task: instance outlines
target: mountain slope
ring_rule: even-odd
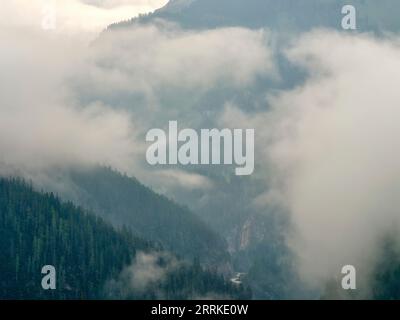
[[[252,28],[259,28],[266,27],[280,32],[287,31],[297,32],[306,31],[312,28],[319,27],[341,28],[341,8],[349,3],[348,1],[340,0],[233,0],[171,0],[166,6],[149,15],[141,16],[140,18],[114,25],[112,27],[125,26],[137,23],[147,23],[159,18],[175,22],[186,28],[211,28],[227,26],[242,26]],[[395,0],[383,0],[379,1],[367,0],[355,0],[350,2],[357,10],[358,29],[366,31],[389,30],[393,31],[400,30],[400,24],[396,15],[400,10],[400,3]]]
[[[0,271],[2,275],[0,282],[0,299],[91,299],[114,298],[139,299],[155,298],[174,299],[184,299],[203,296],[210,294],[234,298],[250,298],[249,293],[242,288],[231,285],[218,275],[203,269],[197,263],[191,264],[181,262],[169,254],[164,253],[148,242],[135,237],[129,232],[125,230],[118,231],[98,217],[88,213],[70,203],[63,203],[52,194],[41,194],[34,191],[32,187],[20,180],[10,179],[0,179]],[[41,270],[46,264],[56,267],[57,290],[43,290],[41,286],[42,275]],[[163,277],[152,278],[151,284],[142,270],[163,270]],[[132,281],[119,283],[117,287],[111,285],[118,282],[125,273],[127,269]],[[141,271],[137,266],[139,252],[147,258],[140,262]],[[173,267],[166,268],[168,260],[173,260]],[[134,286],[135,282],[141,284],[141,290],[137,290]],[[142,286],[146,278],[150,285]]]
[[[58,298],[62,299],[71,298],[97,298],[101,296],[102,287],[107,279],[118,274],[124,265],[128,264],[135,254],[136,250],[147,250],[151,247],[147,242],[134,238],[130,233],[118,233],[100,218],[90,215],[70,204],[63,204],[52,194],[44,195],[34,192],[32,188],[19,180],[2,180],[0,182],[0,227],[1,245],[0,270],[1,274],[0,293],[1,298],[12,299],[29,298],[33,299],[42,298]],[[41,287],[41,268],[45,265],[52,265],[56,268],[58,281],[57,291],[44,291]]]
[[[184,203],[211,225],[228,241],[235,271],[248,274],[248,278],[253,284],[255,295],[262,298],[287,298],[293,296],[293,286],[297,285],[294,273],[297,269],[290,265],[295,263],[295,259],[281,238],[282,232],[287,232],[289,217],[285,218],[287,212],[278,212],[279,219],[270,218],[275,212],[274,206],[260,209],[254,207],[252,201],[260,195],[259,191],[269,187],[257,182],[249,182],[233,177],[226,179],[222,169],[219,174],[211,175],[216,188],[207,195],[207,204],[195,205],[198,194],[187,196],[188,192],[183,189],[182,194],[172,195],[179,203]],[[181,26],[184,31],[189,30],[195,34],[195,30],[209,30],[222,27],[245,27],[254,29],[265,28],[271,31],[272,45],[285,48],[289,39],[296,38],[300,34],[314,28],[331,28],[346,32],[341,28],[342,8],[349,1],[335,0],[171,0],[166,6],[151,14],[110,26],[108,36],[112,37],[114,28],[128,29],[145,24],[156,24],[160,30],[168,29],[170,24],[157,22],[161,19]],[[277,91],[288,90],[302,84],[306,76],[301,70],[289,62],[287,57],[278,50],[276,56],[282,81],[271,83],[264,79],[259,79],[249,88],[228,90],[214,86],[206,94],[199,92],[196,97],[180,88],[169,95],[177,99],[172,99],[159,94],[158,99],[166,115],[173,105],[178,110],[185,110],[180,114],[202,116],[199,111],[208,108],[216,115],[228,103],[254,115],[254,111],[267,109],[266,95],[274,95]],[[396,13],[400,11],[400,2],[395,0],[355,0],[350,2],[357,10],[357,30],[379,33],[400,30],[400,23]],[[215,127],[215,123],[205,115],[201,128]],[[286,283],[277,283],[276,278],[285,279]],[[130,101],[128,105],[137,105],[136,101]]]
[[[118,227],[125,226],[131,229],[133,233],[149,240],[159,242],[167,249],[189,259],[200,258],[202,263],[212,266],[217,266],[222,270],[226,269],[229,258],[224,240],[188,209],[179,205],[163,196],[158,195],[135,179],[120,174],[108,168],[99,167],[94,169],[84,170],[74,170],[67,172],[63,178],[75,190],[73,194],[64,193],[64,197],[75,202],[80,205],[89,209],[98,214]]]

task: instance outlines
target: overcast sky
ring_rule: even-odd
[[[55,29],[51,32],[60,33],[99,32],[109,24],[134,17],[141,13],[147,13],[161,7],[166,4],[169,0],[29,0],[8,0],[2,2],[0,13],[0,27],[24,27],[41,28],[45,25],[54,25]]]

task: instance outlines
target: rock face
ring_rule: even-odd
[[[251,239],[250,240],[252,228],[252,222],[250,219],[243,225],[241,235],[240,237],[239,250],[244,250],[249,246]]]

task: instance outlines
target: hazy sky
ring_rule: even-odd
[[[53,32],[60,33],[95,32],[100,31],[109,24],[134,17],[141,13],[147,13],[161,7],[166,4],[169,0],[29,0],[8,0],[2,2],[0,13],[0,27],[24,27],[41,28],[45,25],[54,25]]]

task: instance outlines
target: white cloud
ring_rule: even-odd
[[[99,163],[112,165],[121,169],[130,167],[136,145],[134,140],[135,134],[131,119],[126,113],[114,111],[106,106],[98,103],[83,106],[77,103],[75,93],[68,84],[69,78],[75,73],[75,69],[82,66],[86,48],[77,42],[62,38],[43,37],[42,33],[0,30],[0,52],[0,67],[2,71],[0,75],[0,160],[3,171],[13,169],[44,169],[52,166],[65,165],[91,165]]]
[[[92,37],[98,32],[113,23],[133,18],[141,14],[151,12],[167,3],[167,0],[92,0],[32,0],[28,1],[24,0],[8,0],[2,2],[0,14],[0,26],[27,27],[41,29],[43,21],[54,9],[56,28],[53,33],[71,34],[90,33]]]
[[[258,76],[276,75],[273,53],[268,46],[269,32],[235,28],[228,28],[203,31],[185,31],[170,25],[138,27],[106,35],[101,42],[89,49],[77,40],[76,30],[93,31],[121,18],[119,12],[126,14],[124,2],[101,2],[97,7],[74,0],[57,1],[58,34],[45,33],[40,30],[42,1],[11,0],[3,3],[0,18],[0,153],[1,169],[43,169],[50,166],[100,163],[109,164],[121,170],[132,172],[139,151],[144,159],[143,142],[138,142],[139,134],[159,116],[153,109],[147,109],[136,119],[125,112],[116,111],[98,102],[82,106],[75,86],[80,86],[92,96],[136,92],[157,96],[159,88],[172,88],[181,93],[193,91],[202,92],[220,85],[242,89],[251,85]],[[302,86],[270,96],[269,101],[274,110],[252,116],[246,115],[234,107],[228,106],[222,120],[229,127],[256,128],[256,159],[264,159],[262,174],[276,188],[254,200],[259,208],[272,203],[290,211],[297,234],[290,236],[290,242],[300,259],[300,270],[305,278],[319,282],[339,273],[343,264],[354,264],[362,269],[371,264],[377,239],[390,229],[398,226],[398,209],[400,205],[400,137],[399,115],[400,51],[398,39],[379,40],[365,35],[349,35],[326,31],[317,31],[302,36],[287,53],[293,64],[302,67],[310,74]],[[178,170],[156,171],[157,178],[165,184],[212,190],[212,182],[206,177]],[[163,111],[168,115],[182,116],[182,106]],[[133,120],[141,124],[139,131],[133,125]],[[65,38],[64,31],[75,36]]]
[[[175,257],[165,252],[138,252],[132,264],[124,269],[117,278],[109,281],[106,285],[106,289],[111,297],[119,297],[124,299],[150,292],[157,294],[159,299],[163,299],[163,292],[154,290],[153,285],[156,288],[164,281],[168,275],[176,270],[180,265],[180,264]]]
[[[38,170],[53,166],[104,164],[140,177],[148,177],[148,169],[138,168],[144,163],[145,147],[144,132],[152,128],[154,121],[163,117],[147,104],[142,108],[126,111],[116,111],[115,106],[100,101],[107,96],[137,92],[147,95],[157,95],[160,88],[172,88],[181,92],[202,92],[220,84],[239,88],[250,85],[259,75],[274,74],[274,69],[272,53],[266,46],[268,34],[262,31],[253,31],[241,28],[231,28],[206,31],[184,31],[175,26],[153,26],[139,27],[124,31],[116,31],[106,35],[97,43],[89,48],[79,36],[46,33],[41,30],[8,25],[0,28],[1,42],[0,65],[2,69],[0,79],[2,93],[0,97],[0,144],[2,172],[14,169]],[[213,184],[206,177],[182,171],[155,172],[155,175],[165,182],[164,186],[179,186],[186,184],[192,188],[208,189]],[[181,115],[182,105],[165,110],[164,116]],[[130,109],[132,102],[124,107]]]
[[[364,277],[374,265],[377,241],[388,232],[399,227],[400,189],[400,128],[398,120],[400,116],[398,84],[400,80],[400,48],[398,39],[379,40],[367,35],[350,35],[320,30],[302,36],[287,53],[292,63],[305,69],[309,74],[304,84],[290,91],[285,91],[270,97],[270,103],[273,107],[272,111],[249,117],[232,108],[228,109],[225,116],[229,119],[241,119],[243,123],[251,124],[256,127],[259,156],[264,158],[263,166],[272,181],[276,189],[255,200],[258,205],[271,201],[275,204],[284,202],[284,207],[290,211],[296,233],[288,235],[289,243],[299,257],[299,268],[304,278],[314,284],[321,284],[330,277],[340,276],[341,266],[353,263]]]
[[[254,31],[242,28],[227,28],[203,31],[184,31],[177,27],[162,23],[158,25],[149,25],[111,32],[103,36],[95,51],[94,61],[98,67],[94,72],[91,80],[95,80],[99,76],[108,82],[98,81],[103,85],[100,90],[106,87],[110,90],[125,91],[150,91],[167,87],[171,88],[205,90],[220,85],[241,87],[249,85],[259,76],[268,74],[273,77],[275,71],[272,53],[266,45],[268,41],[268,33],[264,31]]]

